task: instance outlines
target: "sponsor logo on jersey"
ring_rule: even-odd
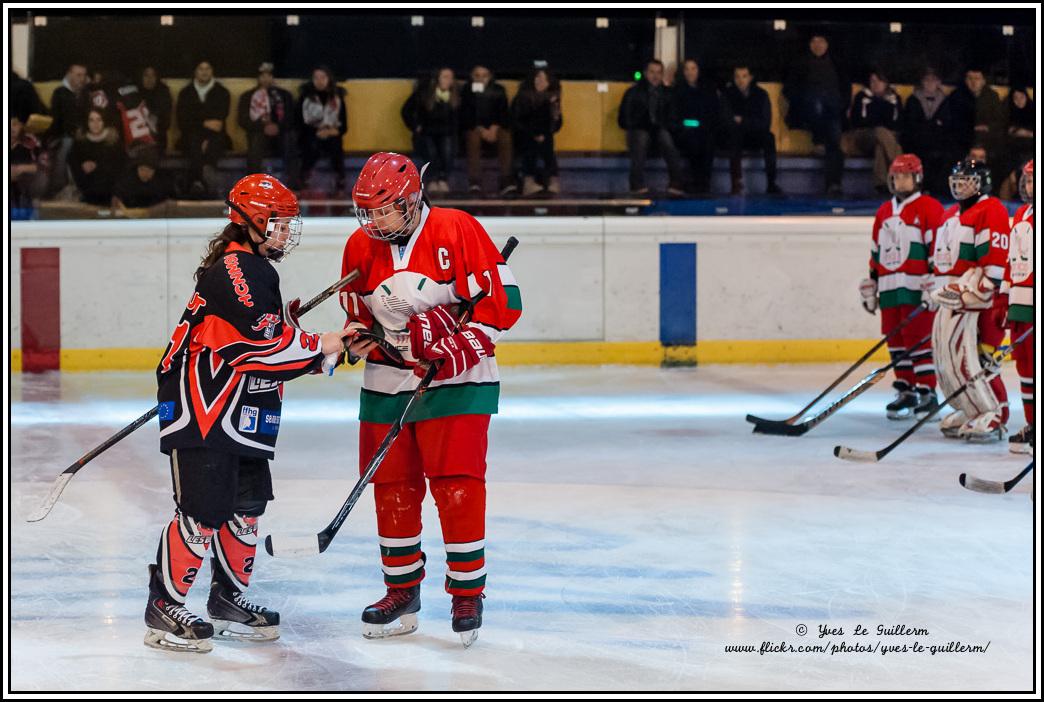
[[[259,432],[264,435],[269,435],[274,436],[278,434],[280,423],[280,412],[266,411],[261,412],[261,422]]]
[[[243,433],[256,433],[258,429],[258,424],[259,408],[250,406],[242,406],[239,424],[239,431]]]
[[[158,409],[158,417],[160,421],[170,421],[174,419],[175,401],[167,401],[159,404]]]
[[[238,263],[238,257],[234,254],[230,254],[225,256],[223,260],[238,299],[245,307],[253,307],[252,297],[250,293],[250,289]]]
[[[253,377],[248,377],[247,388],[247,392],[256,394],[257,393],[267,392],[280,388],[281,382]]]
[[[252,327],[253,331],[263,331],[265,339],[273,339],[275,328],[281,321],[279,314],[265,313],[260,316]]]

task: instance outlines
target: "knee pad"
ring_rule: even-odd
[[[268,500],[240,500],[236,502],[235,511],[235,516],[240,517],[261,517],[265,512]]]

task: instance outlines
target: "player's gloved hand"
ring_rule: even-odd
[[[283,317],[285,323],[299,329],[302,328],[299,321],[299,312],[301,304],[300,298],[295,298],[284,304]]]
[[[877,287],[877,281],[870,278],[860,281],[859,289],[863,308],[870,314],[875,314],[878,307]]]
[[[479,363],[483,359],[494,355],[494,344],[484,332],[471,325],[467,325],[460,332],[444,337],[422,351],[421,358],[429,363],[439,361],[443,362],[434,380],[442,380],[458,376]],[[423,364],[414,368],[414,373],[419,377],[423,377],[428,368]]]
[[[923,279],[920,287],[921,291],[921,297],[922,303],[926,305],[928,311],[933,312],[937,311],[939,307],[938,302],[931,296],[934,289],[934,280],[930,274]]]
[[[364,323],[357,321],[352,321],[345,327],[346,331],[350,332],[347,337],[347,359],[349,364],[353,365],[366,356],[375,348],[376,342],[369,340],[354,339],[355,335],[361,330],[369,330]]]
[[[409,334],[410,352],[415,359],[422,359],[424,351],[437,341],[453,334],[456,326],[456,320],[448,306],[440,305],[412,316],[407,323],[407,330]]]
[[[961,299],[961,293],[959,284],[955,283],[950,283],[945,286],[937,288],[931,292],[930,296],[937,306],[946,308],[956,312],[962,310],[963,305]]]

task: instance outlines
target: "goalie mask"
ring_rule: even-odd
[[[990,169],[985,162],[972,159],[965,159],[954,166],[949,177],[949,185],[951,194],[956,201],[961,202],[989,194],[992,189],[992,178]]]
[[[302,229],[298,198],[277,179],[267,174],[252,174],[241,179],[231,188],[226,203],[229,207],[229,218],[231,222],[247,226],[259,235],[269,251],[265,257],[274,262],[280,261],[298,245]]]

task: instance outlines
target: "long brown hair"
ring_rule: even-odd
[[[235,242],[254,248],[253,242],[245,225],[229,222],[224,229],[209,241],[204,255],[195,273],[194,279],[198,282],[208,269],[224,255],[229,244]]]

